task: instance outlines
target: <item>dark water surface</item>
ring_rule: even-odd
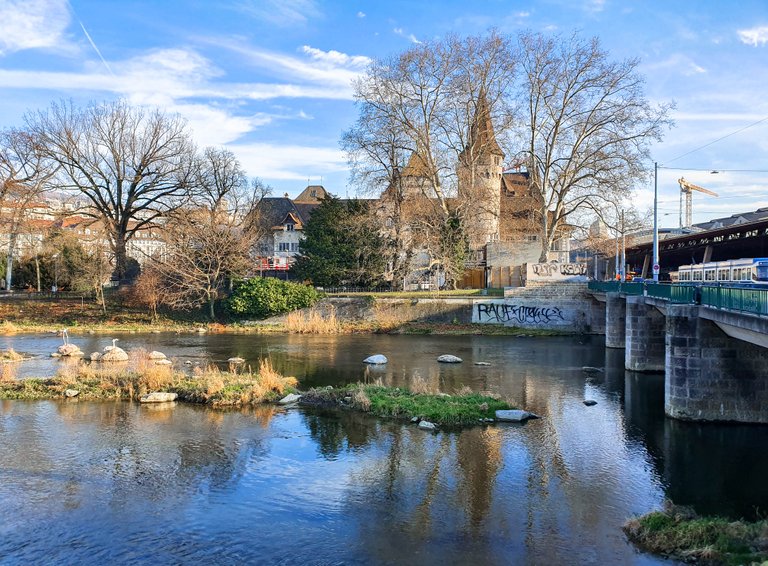
[[[661,561],[639,553],[627,543],[620,528],[627,518],[659,507],[666,496],[706,513],[754,516],[755,508],[768,509],[765,427],[689,424],[666,419],[663,413],[663,376],[635,374],[623,371],[623,351],[606,350],[600,338],[431,337],[427,336],[209,336],[203,335],[122,335],[119,346],[162,350],[181,363],[221,362],[236,354],[253,363],[268,354],[280,371],[298,376],[303,388],[363,379],[362,357],[382,352],[392,360],[387,366],[370,371],[366,378],[404,386],[416,374],[448,394],[463,386],[499,392],[543,417],[523,425],[477,427],[454,433],[428,434],[412,426],[350,414],[330,414],[272,407],[226,412],[181,404],[167,408],[118,403],[0,401],[0,563],[423,564],[655,564]],[[0,346],[41,356],[22,365],[26,375],[53,374],[59,362],[46,357],[61,341],[54,336],[28,335],[0,339]],[[109,337],[74,337],[85,352],[103,349]],[[445,352],[464,357],[463,365],[439,365],[434,358]],[[605,367],[604,373],[586,377],[581,366]],[[596,407],[583,406],[584,398],[597,400]],[[489,361],[490,367],[473,366],[472,361]]]

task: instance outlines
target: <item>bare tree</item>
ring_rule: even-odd
[[[226,290],[227,283],[248,273],[252,265],[252,250],[257,241],[263,236],[265,229],[259,215],[259,202],[269,193],[269,189],[258,178],[249,182],[236,158],[228,150],[207,148],[195,163],[195,201],[190,206],[177,210],[169,216],[162,229],[165,248],[160,257],[154,258],[153,265],[164,279],[166,293],[163,301],[178,308],[192,308],[207,304],[209,317],[215,320],[215,303]]]
[[[6,270],[5,279],[6,289],[10,289],[12,282],[12,272],[19,236],[27,228],[26,224],[30,217],[30,205],[43,198],[48,183],[54,172],[54,167],[44,159],[43,149],[38,140],[29,132],[17,129],[8,129],[0,133],[0,208],[6,209],[0,216],[0,222],[3,226],[8,237],[8,245],[6,257]],[[38,270],[38,288],[39,286],[39,268]]]
[[[500,108],[514,71],[508,40],[494,32],[486,36],[465,38],[450,37],[445,40],[416,46],[397,56],[373,63],[365,76],[354,85],[359,112],[357,123],[343,136],[342,145],[348,154],[353,168],[353,181],[365,188],[383,191],[391,208],[385,212],[391,220],[395,246],[403,249],[424,248],[428,244],[414,239],[419,234],[433,235],[433,252],[441,261],[452,279],[463,270],[464,219],[468,210],[475,211],[480,202],[476,200],[472,208],[461,200],[473,200],[472,190],[480,156],[487,157],[488,132],[478,135],[482,128],[473,127],[479,114],[485,112],[490,123],[491,108]],[[412,199],[418,199],[419,218],[428,225],[414,231],[404,223],[404,205]],[[457,192],[457,169],[459,165],[470,171],[465,192]],[[408,264],[398,260],[409,256],[398,249],[394,256],[395,272]],[[510,116],[511,112],[501,112],[500,116]],[[408,238],[401,237],[407,230]]]
[[[48,110],[26,116],[28,127],[38,136],[48,158],[58,165],[58,181],[61,187],[77,192],[86,198],[86,205],[80,212],[102,221],[115,259],[115,273],[122,278],[126,271],[126,245],[136,232],[153,225],[158,218],[168,214],[188,201],[194,151],[185,122],[179,116],[170,116],[158,110],[150,110],[129,106],[124,100],[79,108],[70,103],[53,103]]]
[[[632,59],[616,62],[610,60],[596,38],[584,40],[575,35],[569,37],[523,34],[520,39],[522,75],[521,94],[526,116],[522,138],[522,160],[528,164],[533,189],[541,195],[540,210],[542,242],[541,261],[546,261],[552,245],[576,211],[587,208],[599,211],[607,205],[619,202],[631,192],[633,185],[645,176],[649,142],[660,139],[664,129],[671,124],[668,117],[669,105],[654,106],[644,96],[642,79],[637,72],[638,60]]]

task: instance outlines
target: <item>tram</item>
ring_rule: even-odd
[[[725,283],[752,284],[768,285],[768,258],[754,258],[750,259],[739,259],[680,266],[676,272],[671,272],[670,275],[673,283],[711,284]]]

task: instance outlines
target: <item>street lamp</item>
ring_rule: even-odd
[[[657,162],[654,162],[654,202],[653,213],[654,217],[653,232],[653,267],[652,265],[653,281],[658,284],[659,279],[659,253],[658,230],[658,166]]]

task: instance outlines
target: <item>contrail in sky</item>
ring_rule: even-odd
[[[114,77],[115,75],[105,58],[103,56],[88,32],[87,31],[83,23],[78,18],[78,21],[86,37],[111,75]]]

